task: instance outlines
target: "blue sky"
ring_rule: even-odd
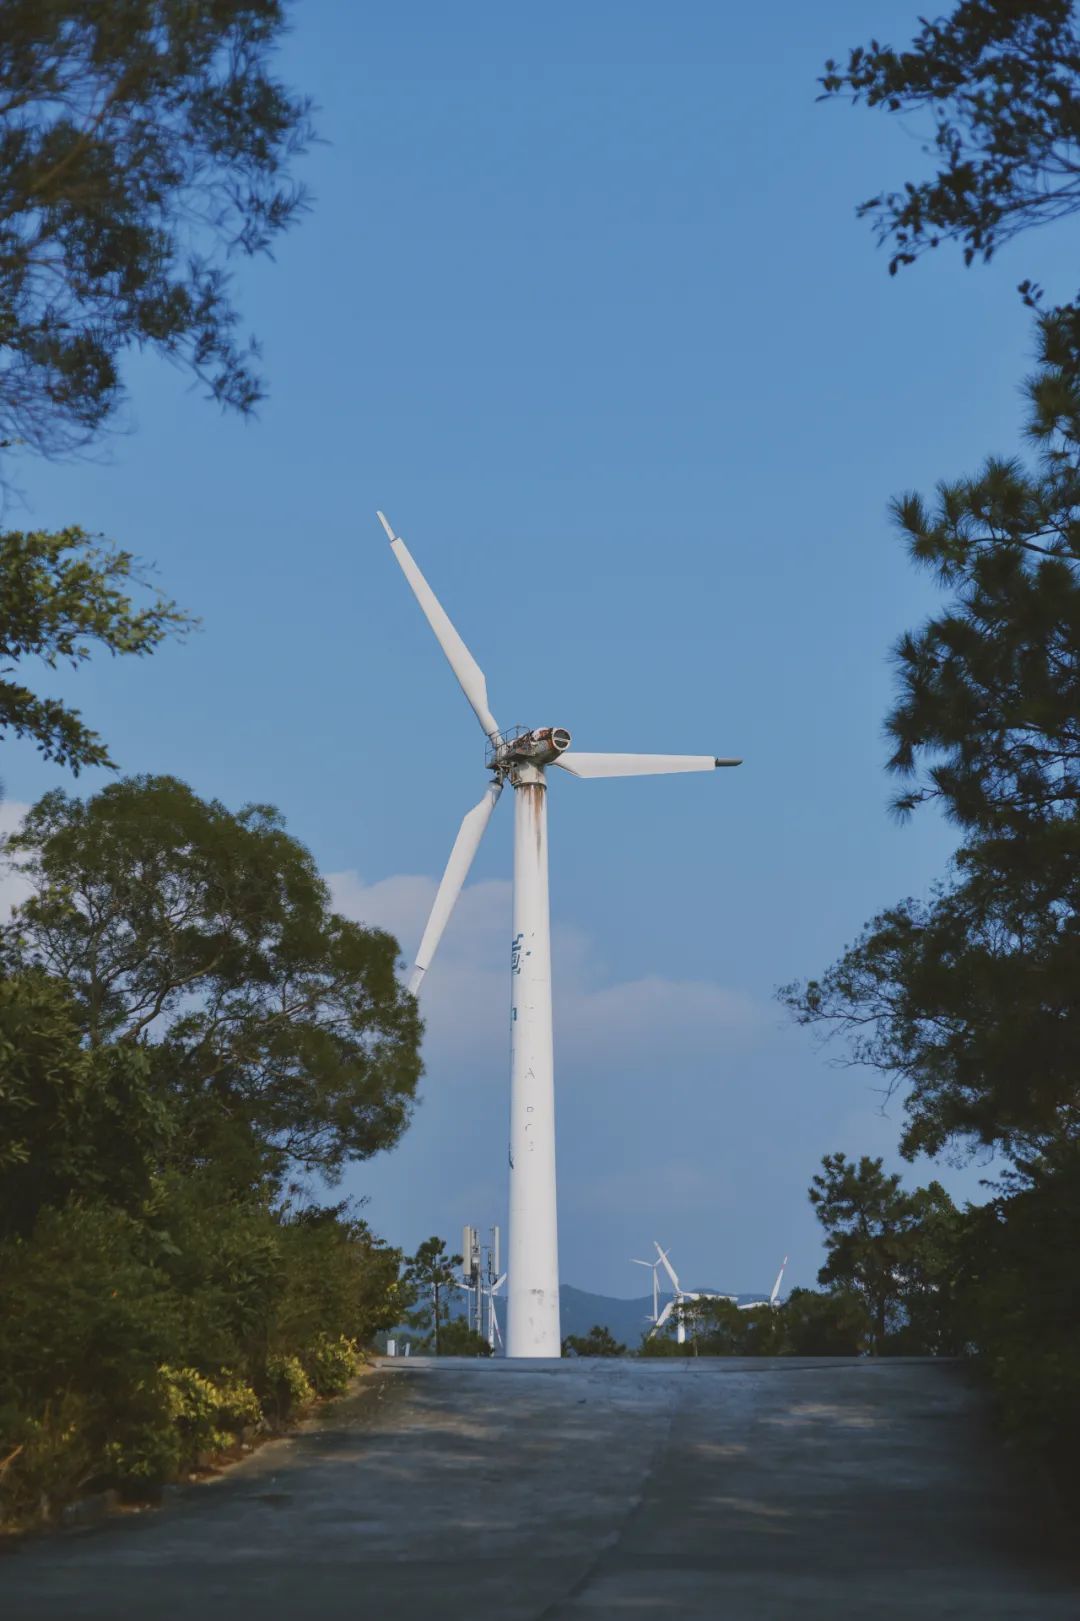
[[[81,523],[156,561],[162,586],[204,620],[201,634],[137,667],[106,661],[38,686],[76,699],[126,771],[171,771],[230,804],[269,799],[316,854],[343,907],[414,939],[461,817],[483,790],[483,740],[388,552],[374,508],[388,511],[484,668],[500,721],[567,725],[581,748],[742,754],[743,768],[711,777],[551,784],[562,1266],[566,1282],[621,1295],[641,1291],[629,1259],[659,1237],[688,1281],[766,1290],[785,1251],[792,1283],[812,1284],[821,1253],[804,1190],[824,1151],[892,1153],[898,1124],[879,1115],[873,1075],[833,1067],[772,1000],[776,984],[823,970],[877,907],[925,889],[944,868],[953,838],[930,814],[899,828],[888,817],[882,721],[891,697],[890,644],[934,606],[933,583],[914,572],[885,518],[889,495],[963,473],[1017,444],[1032,333],[1014,284],[1032,272],[1055,294],[1073,292],[1065,232],[1022,238],[989,267],[966,271],[951,249],[893,280],[854,204],[925,169],[917,127],[814,99],[823,59],[871,36],[906,43],[917,9],[900,4],[618,5],[349,7],[306,0],[281,60],[282,75],[315,96],[323,143],[301,165],[316,204],[271,263],[237,267],[244,318],[262,339],[272,394],[254,423],[224,418],[164,362],[135,359],[126,427],[93,462],[19,466],[25,505],[8,509],[9,526]],[[431,976],[423,1104],[401,1148],[347,1177],[377,1228],[401,1244],[500,1219],[505,1205],[510,808],[501,806]],[[2,768],[9,800],[26,802],[65,778],[23,745],[6,744]],[[956,1191],[975,1191],[977,1174],[944,1171]]]

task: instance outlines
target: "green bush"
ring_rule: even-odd
[[[295,1416],[312,1403],[315,1391],[298,1356],[275,1354],[267,1360],[265,1389],[261,1401],[262,1410],[267,1416],[281,1421]]]
[[[254,1388],[227,1373],[216,1385],[219,1423],[228,1431],[241,1436],[251,1429],[260,1426],[262,1415],[261,1405]]]
[[[334,1338],[324,1333],[319,1335],[314,1345],[304,1353],[303,1364],[316,1395],[327,1397],[343,1393],[357,1372],[360,1362],[356,1341],[341,1335]]]
[[[365,1223],[351,1215],[347,1204],[324,1207],[315,1206],[283,1213],[277,1227],[281,1261],[281,1293],[275,1311],[272,1350],[314,1345],[320,1333],[341,1334],[365,1344],[401,1320],[400,1253],[375,1237]]]
[[[1016,1445],[1039,1459],[1053,1476],[1063,1494],[1075,1504],[1079,1498],[1074,1461],[1080,1444],[1080,1273],[1072,1261],[1080,1219],[1080,1147],[1066,1143],[1052,1157],[1024,1169],[1004,1194],[970,1211],[960,1259],[962,1274],[958,1301],[973,1354],[988,1379],[1005,1431]]]
[[[100,1451],[93,1411],[85,1398],[66,1393],[44,1404],[38,1416],[28,1417],[11,1408],[0,1411],[0,1520],[17,1524],[36,1518],[50,1518],[55,1510],[87,1488],[100,1468]]]
[[[344,1391],[359,1362],[358,1344],[395,1313],[399,1256],[338,1210],[303,1213],[274,1209],[268,1192],[233,1192],[205,1173],[159,1177],[141,1210],[131,1213],[91,1199],[40,1210],[33,1229],[0,1242],[0,1517],[15,1522],[51,1514],[80,1492],[114,1485],[130,1496],[147,1493],[192,1468],[201,1456],[226,1449],[266,1416],[285,1423],[315,1399]]]
[[[102,1477],[131,1498],[152,1495],[158,1487],[177,1476],[186,1464],[194,1462],[190,1455],[186,1456],[185,1439],[174,1417],[168,1392],[161,1385],[144,1392],[143,1411],[137,1415],[129,1413],[101,1450]]]
[[[40,1417],[46,1405],[67,1393],[84,1397],[121,1416],[133,1393],[153,1383],[161,1363],[177,1361],[182,1334],[182,1308],[158,1262],[163,1239],[130,1214],[97,1202],[71,1202],[61,1209],[43,1209],[31,1234],[0,1243],[0,1278],[4,1284],[0,1316],[0,1407],[12,1407],[31,1417]]]
[[[168,1421],[180,1437],[183,1463],[196,1460],[200,1454],[224,1450],[234,1442],[237,1431],[261,1417],[261,1409],[254,1390],[228,1377],[219,1384],[190,1367],[176,1369],[164,1367],[159,1371],[165,1392]]]

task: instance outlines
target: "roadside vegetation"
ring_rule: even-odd
[[[26,899],[0,934],[0,1519],[13,1526],[51,1517],[74,1496],[106,1487],[141,1497],[346,1387],[363,1348],[412,1302],[400,1258],[345,1204],[319,1205],[309,1190],[331,1187],[346,1167],[394,1144],[407,1124],[420,1071],[416,1006],[396,985],[396,942],[335,915],[311,857],[268,805],[229,810],[169,776],[129,776],[83,801],[57,789],[41,798],[4,854]],[[286,23],[280,0],[104,5],[92,0],[13,0],[0,22],[0,349],[0,493],[11,490],[18,455],[62,456],[93,447],[124,420],[124,360],[149,349],[189,373],[221,408],[249,415],[264,393],[255,344],[240,344],[227,265],[269,251],[306,205],[291,168],[312,136],[309,102],[274,78],[272,57]],[[148,566],[74,523],[57,532],[11,530],[0,535],[0,739],[25,739],[59,768],[113,767],[107,743],[73,708],[28,686],[31,671],[79,664],[96,653],[144,657],[193,626],[188,615],[150,588]]]
[[[935,804],[956,828],[959,842],[949,870],[928,902],[903,899],[868,922],[853,945],[819,977],[781,992],[800,1023],[838,1039],[848,1060],[874,1069],[903,1112],[900,1154],[994,1163],[990,1202],[955,1213],[932,1184],[912,1232],[925,1257],[924,1281],[905,1296],[904,1233],[859,1290],[878,1349],[911,1332],[972,1353],[985,1374],[1009,1434],[1050,1466],[1061,1485],[1075,1492],[1072,1461],[1080,1444],[1080,1283],[1075,1250],[1080,1221],[1080,529],[1080,302],[1053,302],[1030,274],[1017,290],[1033,313],[1037,366],[1024,385],[1027,412],[1023,444],[993,452],[975,472],[942,479],[932,497],[906,491],[892,502],[893,519],[916,567],[930,570],[942,587],[942,608],[894,648],[898,695],[886,722],[901,818]],[[873,41],[826,65],[823,92],[924,124],[936,172],[862,203],[896,273],[952,242],[972,265],[1033,226],[1070,219],[1080,206],[1076,129],[1080,106],[1080,32],[1071,0],[963,0],[945,17],[925,21],[906,50]],[[850,1288],[850,1250],[859,1240],[832,1227],[823,1282]],[[860,1173],[827,1159],[819,1212],[840,1211],[839,1186]]]
[[[929,900],[902,899],[867,922],[852,945],[818,977],[784,987],[780,994],[799,1022],[839,1042],[844,1061],[873,1069],[903,1114],[899,1153],[992,1166],[988,1201],[958,1210],[937,1181],[907,1193],[879,1160],[828,1155],[809,1190],[827,1237],[820,1292],[796,1290],[779,1310],[742,1312],[723,1301],[693,1307],[694,1344],[676,1346],[673,1327],[643,1346],[645,1355],[862,1352],[969,1355],[986,1378],[1007,1434],[1075,1494],[1073,1459],[1080,1444],[1080,1031],[1080,325],[1080,302],[1053,302],[1029,273],[1017,291],[1033,315],[1036,367],[1023,386],[1027,413],[1022,444],[993,451],[976,471],[943,478],[931,498],[910,490],[892,500],[892,519],[916,567],[931,571],[942,589],[942,608],[895,646],[897,696],[885,723],[900,818],[935,804],[957,830],[958,850]],[[922,120],[934,172],[862,202],[894,275],[952,243],[971,266],[1036,225],[1065,221],[1080,209],[1080,170],[1075,135],[1080,107],[1080,32],[1072,0],[962,0],[946,16],[925,20],[906,49],[874,40],[825,65],[823,99],[843,99],[915,122]]]
[[[345,1386],[372,1335],[396,1322],[413,1297],[398,1253],[379,1240],[347,1205],[320,1206],[303,1191],[315,1180],[331,1186],[345,1167],[395,1143],[408,1122],[420,1069],[417,1008],[395,979],[396,942],[335,915],[309,853],[288,835],[271,807],[248,807],[235,814],[170,778],[125,778],[84,801],[55,790],[33,807],[7,853],[30,892],[0,935],[0,1410],[0,1503],[9,1521],[47,1514],[79,1492],[108,1487],[143,1493]]]

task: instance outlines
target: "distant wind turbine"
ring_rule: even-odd
[[[713,756],[570,752],[570,732],[556,726],[502,733],[489,706],[486,679],[412,557],[383,514],[378,514],[395,556],[487,738],[486,767],[492,774],[481,800],[463,819],[421,941],[409,987],[415,995],[429,966],[505,782],[515,789],[514,906],[511,957],[511,1090],[507,1356],[512,1357],[560,1357],[559,1304],[555,1160],[553,1051],[545,768],[553,765],[581,779],[708,771],[742,762]],[[530,616],[527,592],[520,592],[505,603],[527,658],[543,637],[543,627]],[[435,772],[445,742],[439,737],[424,742]]]
[[[676,1318],[676,1333],[677,1343],[684,1344],[686,1339],[685,1302],[696,1302],[703,1298],[721,1298],[682,1289],[677,1275],[669,1259],[669,1252],[662,1249],[658,1242],[654,1240],[659,1260],[667,1272],[674,1291],[673,1298],[667,1302],[662,1311],[655,1321],[653,1334],[659,1331],[674,1313]]]
[[[503,1344],[502,1334],[499,1327],[496,1303],[496,1297],[506,1280],[507,1275],[504,1271],[490,1286],[487,1292],[488,1296],[488,1343],[493,1355],[497,1347],[501,1348]]]
[[[769,1307],[776,1307],[778,1303],[778,1298],[784,1272],[788,1263],[789,1256],[785,1256],[769,1297],[767,1303]],[[760,1309],[767,1302],[757,1301],[738,1305],[739,1310],[747,1310]]]
[[[633,1258],[632,1263],[651,1269],[652,1275],[652,1314],[647,1320],[656,1325],[658,1321],[659,1311],[659,1289],[657,1272],[662,1263],[660,1258],[654,1261],[649,1261]]]

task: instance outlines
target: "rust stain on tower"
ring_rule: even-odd
[[[546,785],[542,783],[525,783],[517,787],[515,791],[524,795],[530,822],[538,854],[541,847],[543,827],[544,803],[543,796],[546,792]]]

